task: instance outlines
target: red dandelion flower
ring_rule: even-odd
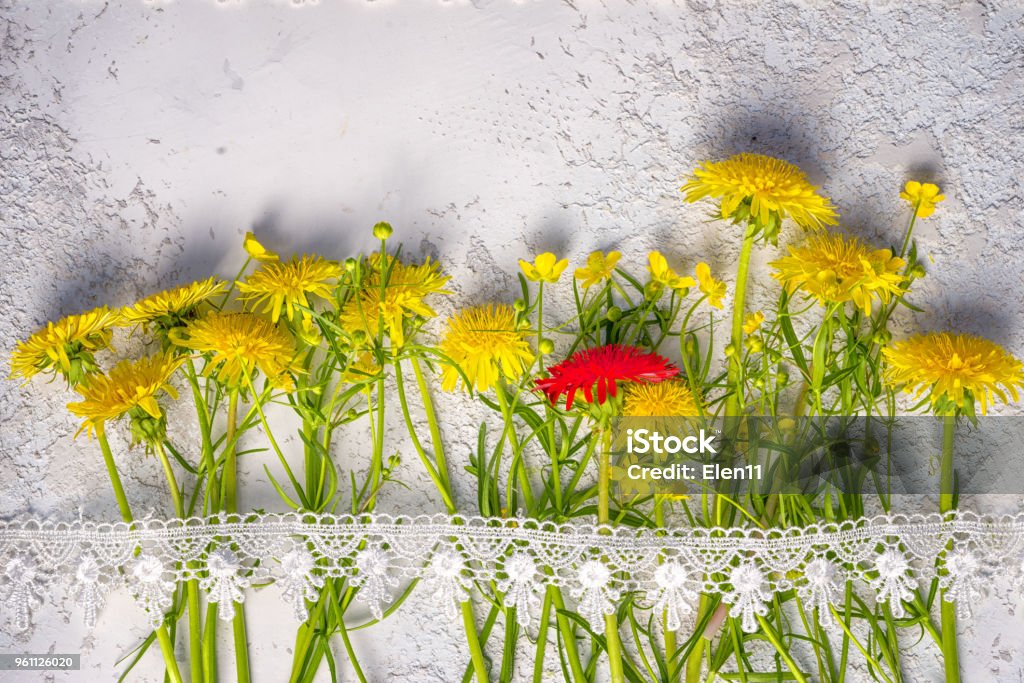
[[[617,381],[657,383],[678,375],[678,369],[666,359],[656,354],[646,352],[636,347],[611,344],[600,347],[582,350],[576,353],[570,358],[549,368],[550,377],[535,380],[536,387],[545,393],[552,404],[556,403],[562,394],[566,394],[566,410],[571,409],[577,391],[582,390],[587,401],[593,403],[593,389],[596,384],[598,404],[603,404],[609,395],[617,396]]]

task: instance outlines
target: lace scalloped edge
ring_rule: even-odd
[[[523,626],[528,626],[549,586],[568,591],[579,613],[599,630],[625,594],[638,594],[637,605],[664,612],[668,629],[677,629],[692,612],[700,593],[719,594],[746,631],[755,631],[775,594],[792,590],[812,608],[825,611],[842,601],[848,581],[901,618],[922,584],[937,579],[943,595],[966,617],[989,576],[1008,573],[1020,580],[1024,566],[1024,515],[993,517],[962,511],[947,514],[887,515],[791,528],[695,528],[641,529],[583,524],[559,524],[534,519],[449,516],[325,515],[306,513],[221,515],[180,520],[145,519],[130,523],[59,522],[32,519],[0,522],[0,610],[19,630],[30,629],[33,614],[47,595],[62,586],[82,608],[87,626],[93,626],[109,591],[125,586],[155,627],[163,621],[179,585],[194,580],[222,619],[230,620],[251,586],[274,582],[300,622],[328,580],[346,580],[374,617],[380,620],[404,583],[416,579],[427,582],[441,609],[454,616],[457,603],[471,598],[476,582],[494,582]]]

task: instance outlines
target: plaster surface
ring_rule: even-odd
[[[937,181],[949,199],[915,232],[929,271],[915,298],[928,312],[899,318],[901,332],[950,327],[985,335],[1024,356],[1024,196],[1020,183],[1024,153],[1024,6],[1017,2],[631,2],[327,2],[297,6],[287,2],[0,0],[0,375],[8,375],[7,355],[15,343],[49,320],[103,303],[127,304],[141,295],[215,273],[231,277],[242,262],[241,235],[250,229],[277,251],[318,251],[333,258],[371,247],[370,225],[388,219],[409,253],[439,257],[453,277],[454,297],[439,306],[442,316],[461,305],[511,297],[518,257],[549,249],[581,263],[590,250],[616,248],[637,265],[653,247],[687,270],[701,259],[731,279],[738,243],[726,226],[706,222],[704,208],[683,205],[677,188],[697,162],[746,150],[781,156],[803,167],[840,209],[845,230],[884,245],[899,239],[907,214],[897,192],[907,178]],[[6,379],[0,381],[0,516],[117,518],[96,444],[71,438],[78,427],[62,408],[68,396],[60,385],[35,382],[27,390]],[[459,628],[436,618],[429,598],[420,592],[393,619],[355,636],[370,681],[457,681],[467,658]],[[0,651],[84,652],[85,671],[44,680],[112,680],[119,660],[149,629],[123,592],[113,597],[93,634],[84,630],[72,601],[51,597],[26,635],[0,624]],[[995,577],[973,620],[961,622],[965,680],[1024,681],[1024,609],[1009,577]],[[257,681],[284,680],[290,660],[289,613],[270,590],[253,594],[250,624]],[[130,496],[141,509],[167,510],[163,481],[155,461],[132,455],[121,462]],[[406,513],[443,509],[411,454],[398,471],[410,488],[389,491],[381,509]],[[440,404],[457,469],[474,441],[479,417],[456,396]],[[260,466],[243,464],[243,506],[281,508]],[[934,650],[921,646],[907,657],[907,680],[942,680]],[[975,509],[1005,513],[1022,508],[1019,496],[971,499]],[[136,668],[136,680],[158,681],[161,663],[154,653]],[[757,254],[754,283],[767,290],[770,250]],[[462,500],[472,501],[471,481],[459,476]],[[343,456],[356,468],[361,454],[354,449]],[[561,678],[552,659],[548,679]]]

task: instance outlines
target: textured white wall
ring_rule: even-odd
[[[230,276],[240,264],[240,235],[250,227],[277,250],[317,250],[336,257],[370,246],[369,225],[387,218],[411,252],[439,256],[455,278],[455,304],[507,297],[518,256],[547,248],[578,259],[594,248],[617,247],[636,260],[655,247],[688,269],[700,258],[729,273],[735,252],[728,229],[704,223],[702,209],[682,205],[677,188],[695,162],[744,150],[776,154],[803,166],[840,208],[847,230],[884,244],[899,238],[905,214],[897,189],[909,177],[939,181],[949,200],[916,233],[935,263],[916,295],[929,314],[901,320],[906,330],[949,326],[988,335],[1022,356],[1024,199],[1020,184],[1024,146],[1024,8],[1018,3],[840,2],[584,2],[331,2],[295,8],[284,2],[0,1],[0,373],[7,375],[6,352],[44,321],[104,302],[124,304],[145,293],[215,272]],[[95,446],[71,438],[77,426],[62,411],[66,396],[59,386],[34,383],[30,393],[3,379],[0,383],[0,515],[117,517]],[[431,617],[428,598],[419,595],[392,620],[358,638],[372,680],[452,681],[464,658],[459,631]],[[78,627],[78,612],[56,598],[27,636],[0,627],[0,651],[85,651],[89,674],[108,680],[116,660],[146,628],[121,594],[91,636]],[[963,657],[969,680],[1017,681],[1024,677],[1023,610],[1008,582],[996,581],[974,621],[963,623]],[[255,663],[261,680],[281,680],[292,641],[277,624],[286,617],[272,590],[254,596]],[[166,510],[160,472],[152,461],[126,457],[127,487],[139,506]],[[474,437],[474,416],[460,413],[445,424],[459,458]],[[442,509],[434,497],[395,492],[383,509],[410,512]],[[257,465],[248,470],[248,504],[276,505]],[[942,678],[930,649],[912,655],[911,681]],[[981,510],[1017,510],[1017,498],[974,500]],[[410,457],[401,476],[420,492],[430,490]],[[160,660],[150,656],[139,680],[156,680]]]

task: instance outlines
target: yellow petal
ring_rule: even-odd
[[[247,232],[244,239],[243,245],[247,253],[254,259],[262,263],[280,261],[277,254],[268,250],[257,240],[252,232]]]
[[[568,259],[563,259],[555,263],[551,273],[551,281],[553,282],[558,280],[568,265]]]
[[[536,267],[532,264],[524,260],[520,259],[519,264],[522,271],[526,278],[532,281],[537,281],[541,279],[541,276]]]
[[[705,262],[699,262],[695,268],[695,273],[699,282],[706,287],[710,278],[710,266]]]

